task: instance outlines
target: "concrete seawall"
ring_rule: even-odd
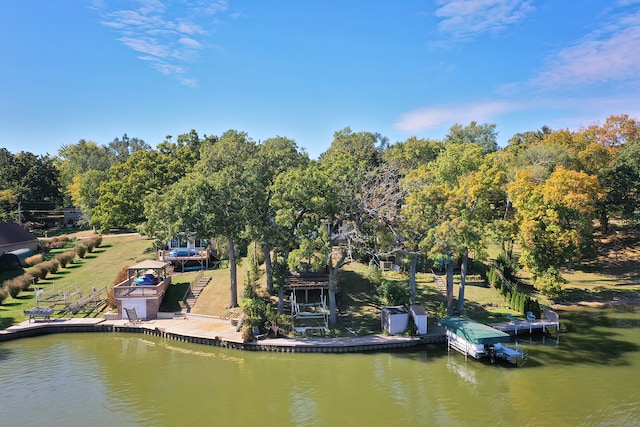
[[[225,320],[213,318],[205,319],[200,316],[193,319],[160,319],[153,321],[147,321],[134,325],[130,324],[125,321],[106,321],[102,319],[56,319],[48,321],[30,322],[26,321],[0,332],[0,342],[23,338],[59,333],[80,333],[94,332],[133,333],[156,336],[161,338],[192,343],[240,350],[300,353],[338,353],[384,351],[414,347],[426,344],[447,342],[444,333],[438,332],[418,337],[374,335],[358,337],[334,338],[275,338],[249,342],[243,342],[240,333]]]

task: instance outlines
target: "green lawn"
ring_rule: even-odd
[[[133,235],[107,235],[103,237],[102,245],[83,259],[76,258],[75,262],[60,270],[55,274],[48,275],[46,279],[38,282],[35,287],[58,292],[65,290],[80,290],[83,296],[91,292],[92,287],[98,289],[112,286],[118,272],[124,267],[132,265],[144,259],[154,258],[155,254],[152,249],[152,240],[134,233]],[[34,288],[23,292],[15,299],[8,297],[0,307],[0,330],[25,320],[23,310],[34,307],[36,304]],[[12,273],[11,277],[21,273]]]
[[[54,289],[58,291],[79,289],[85,296],[93,288],[112,287],[119,271],[144,259],[153,259],[155,255],[151,240],[137,234],[104,236],[102,245],[92,253],[39,282],[36,286],[48,290]],[[597,268],[598,264],[593,263],[584,267],[579,266],[573,271],[563,271],[563,276],[568,280],[567,296],[563,302],[586,301],[605,302],[617,297],[634,297],[640,294],[637,271],[640,263],[629,257],[620,271],[613,270],[609,261],[606,268]],[[349,328],[360,335],[380,332],[380,312],[382,305],[375,286],[367,278],[369,271],[368,266],[357,263],[351,263],[344,266],[339,277],[342,302],[348,313]],[[471,275],[466,286],[465,311],[470,317],[487,323],[504,320],[508,314],[517,314],[506,306],[496,291],[483,283],[477,275]],[[229,267],[203,272],[212,279],[199,298],[192,313],[229,317],[239,316],[239,308],[227,309],[230,301],[229,278]],[[15,299],[8,297],[0,307],[0,330],[26,319],[22,311],[35,306],[35,295],[32,289],[22,293]],[[445,298],[437,289],[430,273],[418,273],[416,302],[424,306],[432,317]],[[174,275],[163,310],[172,311],[179,309],[177,302],[198,273]],[[238,300],[242,298],[247,266],[245,261],[238,268]],[[406,282],[408,278],[405,274],[385,272],[385,279]],[[550,304],[549,300],[537,294],[532,287],[527,290],[543,304]],[[347,334],[343,320],[339,318],[337,335]],[[1,281],[21,273],[0,275]],[[84,231],[79,238],[92,236],[91,231]],[[453,296],[458,297],[457,276]],[[98,313],[89,313],[92,317]]]

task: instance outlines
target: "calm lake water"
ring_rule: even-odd
[[[426,346],[403,352],[355,354],[299,354],[247,352],[197,345],[132,334],[61,334],[0,343],[0,424],[8,426],[160,426],[169,425],[378,426],[419,425],[444,426],[475,425],[622,426],[640,425],[640,310],[592,310],[560,313],[564,332],[556,337],[520,340],[520,345],[528,354],[525,365],[517,368],[485,364],[446,350],[445,346]]]

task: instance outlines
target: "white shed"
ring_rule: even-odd
[[[415,324],[417,328],[417,335],[423,335],[427,334],[427,313],[423,305],[412,305],[410,308],[410,312]]]
[[[407,308],[404,306],[387,306],[382,309],[381,316],[381,325],[383,330],[391,335],[399,334],[405,332],[407,327],[409,314]]]

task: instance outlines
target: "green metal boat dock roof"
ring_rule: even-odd
[[[507,342],[510,340],[510,336],[506,333],[498,330],[486,325],[477,322],[462,316],[451,316],[440,319],[439,323],[441,326],[472,343],[477,344],[495,344],[501,342]]]

